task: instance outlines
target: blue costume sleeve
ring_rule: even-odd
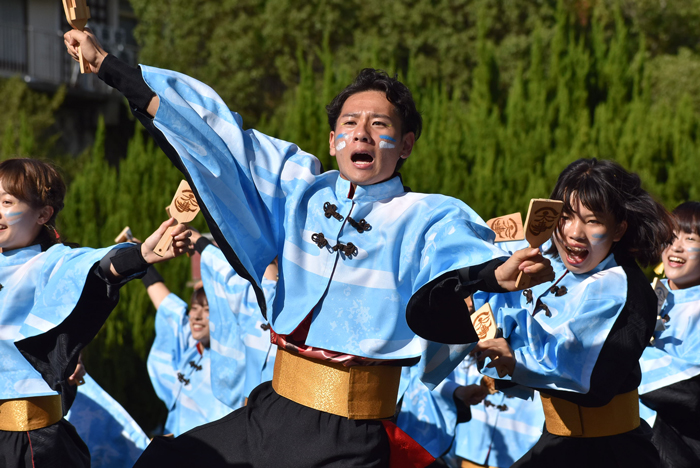
[[[122,406],[101,388],[87,373],[84,378],[85,384],[78,387],[78,392],[74,403],[66,418],[76,429],[80,437],[86,444],[90,452],[92,466],[104,468],[120,468],[133,465],[149,443],[148,437]]]
[[[221,401],[231,408],[241,407],[251,390],[261,383],[261,376],[266,365],[271,346],[269,332],[255,325],[263,319],[250,283],[237,275],[220,250],[213,245],[209,245],[203,250],[201,266],[202,279],[210,306],[210,319],[212,374],[212,387],[214,395]],[[263,278],[262,285],[270,310],[274,300],[275,282]]]
[[[188,309],[187,304],[171,292],[161,303],[157,311],[155,323],[156,335],[147,360],[147,367],[152,384],[157,395],[165,404],[168,409],[172,408],[176,400],[179,387],[177,375],[184,351],[189,348],[194,347],[196,343],[192,338],[188,320],[186,313]]]
[[[438,458],[448,451],[453,441],[457,422],[457,411],[453,396],[456,385],[453,380],[449,377],[434,390],[430,391],[421,381],[418,369],[414,367],[402,369],[402,381],[399,389],[406,389],[398,395],[402,398],[401,409],[397,418],[397,426],[427,450],[433,457]]]
[[[310,183],[321,170],[319,161],[293,144],[276,139],[252,130],[243,131],[241,116],[229,110],[221,99],[210,87],[185,75],[170,71],[141,66],[145,81],[159,97],[160,105],[153,123],[164,135],[181,157],[184,171],[190,176],[203,203],[200,207],[218,224],[212,231],[216,236],[218,230],[232,248],[232,252],[224,252],[234,266],[240,264],[244,268],[238,272],[245,277],[251,272],[253,282],[259,289],[262,276],[268,264],[274,259],[283,240],[281,221],[286,197],[293,196],[294,188],[305,180]],[[264,298],[258,296],[259,301],[264,308]]]
[[[621,268],[614,268],[589,277],[578,284],[566,283],[567,280],[580,281],[569,274],[560,284],[569,284],[569,294],[559,297],[548,297],[546,301],[552,317],[539,310],[533,318],[531,309],[502,309],[504,336],[509,340],[517,362],[511,379],[523,386],[586,394],[589,390],[591,374],[607,336],[625,305],[627,288],[626,278]],[[495,369],[484,368],[481,373],[499,378]]]
[[[113,249],[127,246],[123,245],[102,249],[79,248],[73,249],[58,243],[43,253],[38,245],[0,253],[0,316],[3,322],[0,326],[0,354],[2,358],[0,377],[0,399],[22,398],[61,393],[64,412],[69,409],[75,394],[75,389],[66,383],[75,368],[80,350],[95,336],[117,302],[119,288],[132,277],[126,277],[116,283],[111,283],[102,276],[98,265],[99,261]]]

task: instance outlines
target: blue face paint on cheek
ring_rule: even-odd
[[[395,148],[395,146],[396,140],[390,136],[382,135],[380,137],[381,140],[379,146],[381,148],[390,149]]]
[[[25,214],[23,213],[25,212],[9,212],[5,213],[5,217],[7,217],[7,224],[11,226],[18,223],[21,219],[21,215]]]
[[[339,139],[344,138],[348,135],[344,133],[342,133],[337,135],[336,134],[336,139]]]
[[[688,253],[689,252],[693,252],[695,253],[700,252],[700,248],[687,248]]]
[[[609,236],[605,233],[595,233],[590,235],[593,239],[591,243],[593,244],[591,245],[597,245],[603,242]]]

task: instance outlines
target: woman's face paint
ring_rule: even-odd
[[[379,147],[385,149],[390,149],[395,148],[396,140],[393,138],[389,136],[385,135],[381,135],[380,140]]]
[[[671,289],[683,289],[700,284],[700,236],[696,233],[691,233],[676,231],[673,243],[665,249],[662,255],[662,259],[664,266],[664,270],[669,282]]]
[[[594,213],[572,195],[571,205],[573,209],[573,213],[562,213],[559,228],[555,232],[553,239],[554,243],[563,262],[568,270],[576,274],[586,273],[592,270],[609,255],[613,243],[619,241],[626,229],[626,223],[617,224],[612,215],[601,213]]]
[[[40,210],[33,209],[30,205],[20,200],[6,192],[0,182],[0,248],[4,251],[25,247],[31,244],[38,234],[42,226]]]
[[[608,236],[608,234],[606,233],[592,233],[591,236],[591,244],[594,245],[598,245],[605,241],[605,240]]]

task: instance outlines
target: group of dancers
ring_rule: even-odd
[[[697,415],[700,362],[694,331],[700,304],[700,203],[686,202],[670,214],[642,188],[640,178],[613,162],[581,158],[561,173],[550,197],[565,204],[552,238],[539,249],[523,243],[494,243],[495,235],[469,206],[448,196],[410,192],[397,174],[421,133],[422,121],[407,87],[381,71],[366,69],[328,105],[329,149],[340,170],[323,172],[318,159],[292,144],[242,127],[242,121],[211,88],[184,74],[145,66],[130,67],[104,51],[90,32],[72,31],[63,36],[70,56],[81,54],[99,78],[125,95],[134,113],[190,184],[217,245],[180,223],[172,230],[173,246],[162,258],[153,249],[174,220],[165,221],[146,241],[98,249],[64,246],[55,225],[66,187],[52,165],[27,158],[0,162],[0,344],[0,460],[6,466],[90,466],[90,451],[64,416],[76,399],[80,351],[93,338],[117,302],[120,285],[141,277],[157,310],[155,341],[147,363],[156,392],[170,409],[163,436],[153,438],[134,466],[289,467],[424,467],[428,466],[605,467],[697,467],[700,455]],[[201,255],[202,288],[196,288],[189,305],[170,292],[151,265],[196,249]],[[479,340],[469,314],[489,303],[500,331],[496,338]],[[662,258],[668,296],[659,300],[639,266],[646,265]],[[527,290],[517,286],[520,274],[530,277]]]

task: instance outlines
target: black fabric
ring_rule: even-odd
[[[141,280],[146,288],[150,287],[152,285],[157,283],[164,282],[164,280],[153,264],[147,269],[146,273]]]
[[[591,375],[589,392],[585,394],[544,389],[550,395],[570,401],[579,405],[589,407],[598,407],[609,403],[613,397],[637,389],[641,380],[641,372],[639,360],[653,333],[656,322],[656,300],[655,295],[641,269],[633,260],[615,255],[615,260],[623,269],[627,277],[627,300],[612,328],[601,350]]]
[[[495,278],[494,270],[504,262],[500,259],[495,259],[481,265],[445,273],[422,287],[410,298],[406,312],[407,324],[418,335],[428,340],[448,344],[464,344],[478,341],[478,337],[472,325],[469,311],[464,299],[476,291],[497,292],[492,289],[494,284],[502,292]]]
[[[470,406],[460,399],[453,395],[453,399],[455,403],[457,414],[457,424],[462,423],[470,421],[472,417]]]
[[[662,466],[657,452],[651,441],[651,428],[642,420],[642,426],[632,431],[614,436],[594,438],[585,438],[563,437],[550,434],[545,428],[542,436],[531,450],[513,464],[511,468],[657,468]]]
[[[661,417],[657,416],[653,429],[652,442],[658,451],[664,467],[673,468],[696,468],[700,467],[700,441],[697,437],[697,434],[693,437],[691,433],[697,433],[699,421],[695,420],[691,432],[687,433],[669,424]]]
[[[198,466],[210,468],[322,468],[345,468],[353,467],[376,468],[389,466],[390,446],[384,427],[380,421],[352,420],[308,408],[281,397],[275,393],[269,381],[257,387],[251,394],[246,406],[217,421],[196,428],[174,439],[161,437],[155,438],[135,464],[135,468],[153,467],[188,468]]]
[[[64,415],[68,412],[76,396],[77,387],[69,384],[67,380],[75,370],[80,352],[95,336],[119,300],[119,287],[128,280],[115,284],[110,283],[101,273],[97,262],[89,273],[83,290],[74,310],[62,323],[45,333],[16,342],[16,346],[28,362],[39,372],[50,387],[61,394]]]
[[[87,445],[81,440],[73,426],[67,420],[63,419],[57,423],[48,427],[32,431],[16,432],[0,431],[0,467],[25,468],[90,468],[90,456]]]
[[[181,160],[175,150],[161,131],[155,127],[152,117],[137,108],[132,108],[132,112],[144,126],[154,139],[158,145],[168,157],[176,168],[182,172],[188,182],[194,193],[202,214],[206,221],[211,233],[220,249],[229,263],[234,269],[239,276],[251,283],[259,306],[263,316],[267,321],[267,308],[266,299],[261,287],[257,283],[253,276],[245,268],[232,248],[223,235],[200,196],[197,188]],[[145,85],[145,82],[141,76],[141,80]]]
[[[208,246],[212,244],[212,242],[208,239],[203,236],[199,238],[195,244],[195,250],[201,254],[203,253],[204,249]]]
[[[652,440],[659,451],[664,465],[670,467],[700,467],[700,375],[650,392],[640,397],[644,404],[657,411],[656,421],[653,428],[654,435]]]
[[[110,262],[118,274],[124,277],[129,277],[139,273],[145,273],[150,264],[143,258],[141,251],[141,243],[124,248],[116,248],[110,251],[100,262],[100,267],[107,277],[114,283],[109,265]]]
[[[109,86],[118,90],[124,95],[132,106],[138,109],[146,110],[152,98],[156,95],[144,81],[141,74],[140,68],[131,66],[122,61],[110,54],[103,61],[98,72],[97,76]]]

